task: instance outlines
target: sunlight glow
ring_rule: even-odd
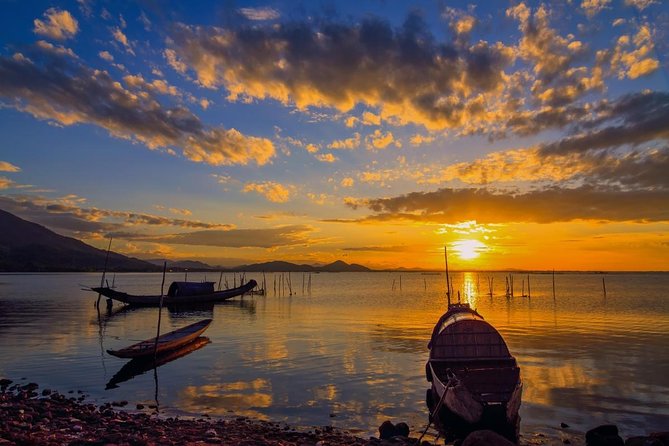
[[[464,239],[453,242],[453,248],[454,250],[462,260],[472,260],[479,257],[480,253],[488,247],[486,245],[478,240],[472,239]]]

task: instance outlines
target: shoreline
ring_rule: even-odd
[[[224,419],[204,417],[194,418],[162,417],[156,414],[136,413],[119,409],[111,403],[100,405],[85,402],[85,395],[69,396],[47,389],[41,390],[36,383],[19,384],[3,378],[0,382],[0,445],[114,445],[207,445],[211,444],[228,445],[252,445],[313,446],[338,445],[365,446],[391,444],[378,439],[364,439],[330,426],[317,427],[308,432],[301,432],[284,423],[262,421],[240,416]],[[416,439],[394,439],[392,445],[413,444]]]
[[[410,432],[408,436],[400,435],[385,439],[374,436],[363,438],[342,427],[324,426],[317,427],[293,426],[285,422],[267,421],[232,414],[228,417],[212,417],[208,415],[183,417],[162,415],[156,412],[149,413],[142,411],[154,407],[137,404],[134,412],[127,401],[100,404],[86,401],[87,396],[82,391],[69,391],[70,396],[40,386],[22,377],[19,383],[3,377],[0,381],[0,446],[21,445],[123,446],[174,445],[311,446],[345,445],[354,446],[416,446],[423,429]],[[554,426],[536,427],[535,432],[521,432],[518,446],[538,446],[581,445],[669,446],[669,432],[652,433],[647,436],[632,437],[623,442],[616,427],[612,425],[595,427],[586,433],[571,429],[562,422],[560,427]],[[455,445],[470,446],[496,445],[513,446],[503,439],[498,443],[496,438],[486,438],[470,441],[475,435],[491,431],[475,431],[467,439],[456,441]],[[594,435],[605,435],[607,443],[591,442],[586,439]],[[429,438],[421,442],[420,446],[443,444],[443,439],[436,441]]]

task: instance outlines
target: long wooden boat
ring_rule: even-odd
[[[162,335],[158,336],[158,343],[156,349],[156,338],[148,339],[119,350],[106,350],[111,355],[123,358],[133,358],[148,357],[154,355],[154,350],[156,355],[180,348],[192,342],[202,334],[208,327],[211,323],[213,319],[205,319],[192,324]]]
[[[214,288],[214,282],[173,282],[170,286],[167,293],[163,298],[163,304],[167,306],[174,305],[186,305],[220,302],[244,294],[248,293],[257,286],[256,280],[249,280],[247,283],[235,288],[217,291]],[[161,295],[134,295],[118,291],[108,287],[96,287],[91,290],[104,296],[133,306],[159,306]]]
[[[430,351],[425,373],[432,387],[427,391],[426,400],[432,421],[447,436],[462,437],[474,430],[491,429],[517,443],[520,418],[518,412],[521,404],[522,384],[519,367],[499,332],[478,313],[467,304],[451,304],[435,326],[428,347]]]

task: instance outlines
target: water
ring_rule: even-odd
[[[99,316],[93,304],[97,295],[81,290],[79,284],[92,286],[99,282],[99,274],[0,274],[0,377],[33,381],[61,392],[82,390],[90,400],[99,403],[127,400],[132,409],[137,404],[156,405],[163,415],[195,416],[240,414],[303,426],[335,425],[361,435],[372,435],[383,420],[406,421],[417,431],[427,423],[424,366],[428,352],[426,347],[433,325],[444,310],[444,276],[409,273],[400,273],[313,273],[311,293],[302,293],[302,273],[292,273],[294,296],[273,295],[274,274],[267,274],[269,295],[238,298],[206,310],[179,313],[163,310],[162,333],[212,316],[213,322],[205,334],[211,342],[181,358],[106,389],[110,380],[127,362],[104,353],[156,335],[157,308],[124,310],[116,303],[112,314]],[[554,301],[551,274],[530,274],[531,298],[520,297],[526,274],[514,274],[515,298],[504,297],[504,273],[457,273],[453,275],[455,289],[501,332],[519,363],[524,383],[521,432],[556,434],[560,421],[580,432],[603,423],[616,423],[625,437],[669,428],[669,274],[606,274],[607,297],[602,292],[602,274],[555,274],[556,297]],[[160,290],[160,274],[117,274],[116,289],[138,294],[155,294]],[[494,277],[494,296],[488,296],[488,277]],[[183,274],[169,274],[165,283],[183,279]],[[204,280],[204,274],[189,273],[189,280]],[[262,275],[252,274],[246,277],[261,280]],[[232,285],[232,274],[224,276]]]

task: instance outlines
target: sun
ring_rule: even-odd
[[[481,252],[488,247],[483,243],[478,240],[472,239],[463,239],[455,241],[452,245],[454,250],[457,254],[462,260],[472,260],[480,256]]]

